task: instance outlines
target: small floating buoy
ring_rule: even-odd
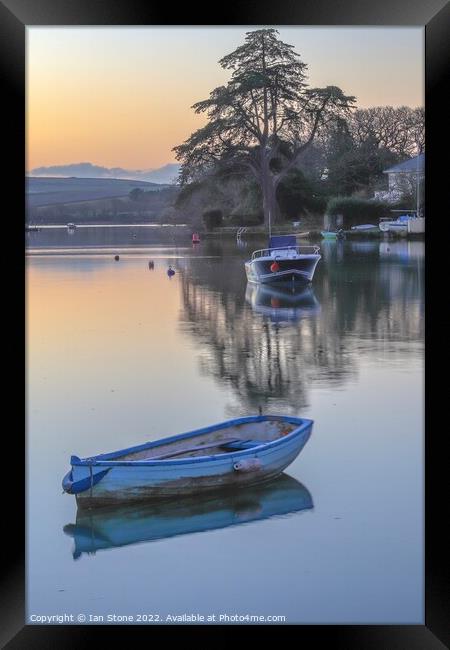
[[[116,260],[114,261],[119,261],[120,258],[119,255],[115,255],[114,259]]]
[[[174,275],[175,275],[175,271],[170,265],[169,268],[167,271],[168,276],[170,277]]]

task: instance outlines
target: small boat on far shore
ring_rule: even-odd
[[[405,214],[400,216],[395,219],[389,218],[385,218],[381,219],[379,225],[379,229],[383,232],[388,232],[407,233],[408,229],[408,222],[411,217]]]
[[[423,234],[425,231],[425,218],[419,217],[415,214],[403,214],[395,219],[389,218],[380,219],[379,228],[383,233],[387,233],[391,232],[405,235],[409,233],[418,233]]]
[[[328,239],[333,240],[343,238],[345,237],[344,231],[340,230],[334,231],[323,230],[325,231],[321,231],[321,235],[324,239]]]
[[[351,231],[358,232],[368,232],[372,231],[375,232],[378,230],[378,226],[373,224],[359,224],[361,225],[356,225],[351,227]]]
[[[314,421],[307,419],[277,415],[259,415],[234,419],[190,432],[83,459],[72,455],[70,461],[71,469],[64,477],[62,485],[65,492],[76,495],[78,506],[107,505],[123,501],[191,495],[219,489],[236,488],[259,483],[276,477],[296,458],[310,437]]]

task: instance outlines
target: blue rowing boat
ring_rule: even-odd
[[[113,452],[86,458],[70,456],[71,469],[64,478],[62,484],[65,492],[76,495],[78,506],[106,505],[121,502],[152,498],[164,498],[204,493],[212,490],[232,488],[254,484],[269,480],[280,474],[298,455],[308,440],[312,430],[313,420],[288,416],[260,415],[234,419],[204,428]]]
[[[78,559],[83,553],[90,554],[100,550],[111,549],[144,542],[150,542],[188,534],[199,533],[254,522],[313,508],[311,493],[293,477],[283,474],[273,480],[246,489],[207,494],[200,498],[196,496],[140,503],[133,503],[95,509],[77,508],[76,523],[64,526],[63,532],[74,539],[73,559]]]

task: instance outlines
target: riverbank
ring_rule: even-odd
[[[398,240],[402,239],[419,240],[424,240],[424,233],[411,233],[393,232],[371,231],[357,231],[350,230],[342,232],[346,239],[355,240],[380,240],[393,239]],[[275,235],[290,234],[295,234],[297,238],[317,241],[323,238],[320,230],[301,230],[293,228],[274,228],[271,233]],[[237,239],[240,228],[218,228],[213,231],[200,233],[201,238],[206,239],[220,240],[225,239]],[[240,235],[242,240],[255,239],[267,236],[266,230],[262,228],[246,228]]]
[[[138,230],[145,229],[178,232],[190,240],[192,235],[193,228],[188,224],[178,223],[137,223],[88,223],[76,224],[76,230],[112,229],[129,228]],[[211,231],[199,231],[200,240],[221,240],[232,241],[241,239],[241,241],[268,238],[267,230],[262,226],[241,228],[237,227],[225,227],[217,228]],[[361,231],[347,230],[342,232],[347,240],[372,240],[403,239],[424,241],[425,233],[384,232],[375,230],[371,231]],[[286,225],[277,227],[272,229],[272,235],[294,234],[299,239],[315,241],[323,239],[320,229],[313,228],[307,230]],[[29,233],[34,232],[67,229],[67,224],[56,224],[41,223],[37,224],[26,224],[25,229]]]

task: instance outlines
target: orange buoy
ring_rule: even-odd
[[[280,267],[278,263],[275,261],[271,264],[270,269],[271,271],[275,273],[275,272],[279,271]]]

